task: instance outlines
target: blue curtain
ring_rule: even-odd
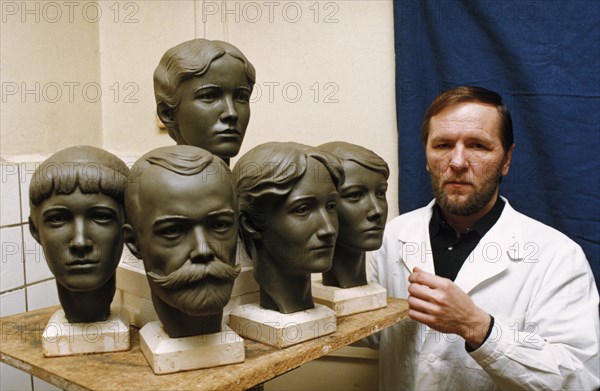
[[[496,91],[502,95],[513,116],[516,147],[510,172],[501,185],[501,192],[516,209],[565,233],[582,246],[594,272],[598,286],[600,279],[600,1],[499,1],[395,0],[394,5],[395,29],[397,117],[399,136],[399,208],[402,213],[425,205],[432,197],[420,135],[421,120],[429,104],[441,92],[459,85],[477,85]]]

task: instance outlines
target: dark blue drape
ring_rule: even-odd
[[[505,1],[395,0],[394,5],[395,29],[397,117],[399,134],[399,208],[402,213],[422,206],[432,198],[420,135],[421,120],[427,107],[440,92],[459,85],[477,85],[500,92],[511,111],[514,123],[516,147],[510,172],[501,184],[501,192],[516,209],[565,233],[582,246],[590,262],[598,286],[600,278],[600,1]]]

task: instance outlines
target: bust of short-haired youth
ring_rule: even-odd
[[[125,184],[129,171],[124,162],[109,152],[90,146],[76,146],[61,150],[43,162],[35,171],[29,189],[30,210],[29,227],[32,235],[43,248],[47,263],[56,280],[59,299],[68,321],[72,323],[105,321],[108,317],[116,286],[115,273],[123,247],[121,228],[124,221],[123,196]]]

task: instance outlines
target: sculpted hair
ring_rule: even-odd
[[[203,75],[209,68],[213,61],[227,54],[243,62],[246,70],[246,76],[252,88],[255,84],[256,74],[255,68],[238,48],[226,42],[214,40],[194,39],[182,43],[167,50],[161,59],[154,73],[154,90],[157,105],[162,102],[172,109],[177,109],[180,99],[179,87],[181,83],[190,78]]]
[[[388,164],[378,155],[374,152],[364,147],[354,144],[341,141],[336,141],[323,144],[318,147],[318,149],[331,153],[341,161],[352,161],[368,169],[382,174],[387,181],[390,173]]]
[[[331,180],[337,188],[344,180],[343,169],[338,159],[329,153],[303,144],[293,143],[270,142],[257,146],[242,156],[235,166],[233,172],[236,182],[236,188],[238,200],[239,214],[246,214],[256,229],[261,230],[268,224],[269,218],[275,204],[283,202],[294,186],[302,177],[308,169],[308,159],[313,158],[324,166],[328,174],[323,180]],[[246,237],[242,229],[242,238],[247,249],[252,238]]]
[[[34,172],[29,188],[29,201],[32,209],[38,206],[46,199],[54,195],[70,195],[78,188],[85,194],[94,194],[101,193],[113,198],[122,204],[125,186],[129,173],[129,169],[123,161],[113,154],[104,150],[90,146],[74,146],[59,151],[40,164]]]
[[[182,145],[172,145],[174,146],[161,147],[153,150],[147,153],[138,159],[133,166],[125,188],[125,207],[128,219],[139,211],[138,191],[142,175],[149,168],[153,166],[157,166],[179,175],[190,176],[198,174],[208,169],[211,165],[215,164],[221,167],[225,173],[224,179],[228,181],[233,186],[230,169],[225,162],[215,155],[203,149],[194,146]]]
[[[501,126],[500,130],[503,147],[506,153],[514,142],[512,119],[509,111],[503,102],[502,97],[495,92],[481,87],[471,86],[461,86],[449,90],[437,97],[430,105],[424,117],[421,129],[421,137],[423,146],[426,146],[428,137],[430,121],[432,117],[438,114],[446,108],[460,103],[469,102],[491,105],[497,108],[500,119]]]

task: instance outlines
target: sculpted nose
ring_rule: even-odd
[[[193,232],[194,242],[194,246],[190,254],[190,258],[191,262],[197,263],[206,262],[212,261],[215,257],[215,255],[211,248],[209,244],[202,228],[200,227],[195,227]]]
[[[332,214],[328,213],[325,209],[321,213],[320,227],[317,231],[317,237],[322,240],[327,240],[331,239],[335,237],[337,233],[337,214]]]
[[[224,98],[223,106],[224,105],[222,113],[220,118],[223,122],[228,123],[236,122],[238,119],[238,114],[236,109],[234,100],[232,96],[228,96]]]
[[[385,210],[384,209],[383,201],[374,194],[372,194],[369,198],[370,201],[369,210],[367,214],[367,219],[370,221],[376,221],[380,220],[383,216]]]
[[[69,242],[69,246],[70,250],[79,254],[84,253],[92,249],[92,242],[86,235],[86,231],[85,222],[83,217],[75,217],[73,223],[73,231],[71,241]]]

